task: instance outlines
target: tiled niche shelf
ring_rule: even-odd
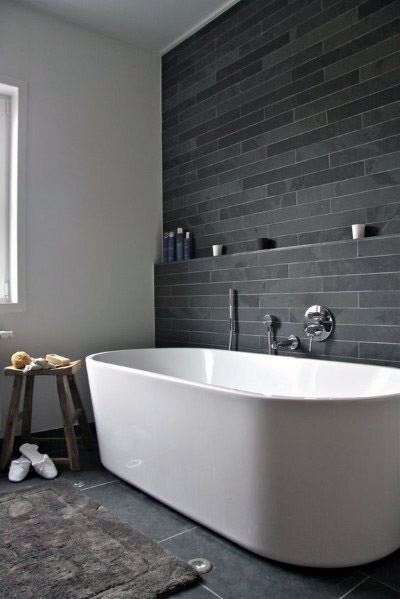
[[[327,342],[315,345],[315,353],[326,358],[400,365],[400,235],[368,237],[360,240],[347,240],[264,250],[155,265],[156,345],[195,345],[225,348],[227,340],[227,294],[230,287],[236,288],[238,295],[239,349],[247,351],[265,351],[265,332],[261,321],[267,311],[274,315],[279,323],[278,337],[294,334],[303,337],[303,319],[305,309],[316,302],[332,309],[336,322],[334,335]]]
[[[380,249],[384,251],[384,255],[400,253],[400,235],[396,235],[364,237],[358,240],[347,239],[343,240],[281,247],[226,254],[219,256],[208,256],[179,261],[165,262],[158,262],[154,265],[158,274],[171,274],[177,272],[194,272],[207,269],[213,270],[231,268],[244,268],[268,264],[287,263],[303,262],[306,255],[311,260],[328,260],[330,252],[341,258],[341,251],[346,258],[381,255]],[[348,250],[344,248],[354,248],[353,255],[345,255]],[[368,254],[368,248],[379,253]]]

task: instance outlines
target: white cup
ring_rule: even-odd
[[[365,237],[365,231],[366,225],[364,224],[353,224],[352,227],[352,233],[353,239],[357,239]]]
[[[219,244],[218,245],[214,245],[212,246],[213,256],[221,256],[222,254],[223,249],[223,245]]]

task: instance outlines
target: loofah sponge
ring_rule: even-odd
[[[18,351],[12,355],[11,360],[12,365],[16,368],[21,369],[23,368],[32,361],[32,359],[26,352],[22,351]]]

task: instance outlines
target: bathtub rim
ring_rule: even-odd
[[[212,389],[221,393],[261,400],[267,400],[274,403],[292,402],[311,403],[315,404],[326,403],[330,404],[335,403],[341,404],[351,402],[397,401],[400,400],[400,392],[383,395],[347,397],[311,396],[269,395],[218,385],[199,382],[129,366],[119,364],[111,363],[97,359],[102,355],[133,351],[167,349],[182,351],[195,349],[196,350],[209,350],[215,352],[227,352],[227,350],[210,348],[184,347],[169,347],[163,348],[147,347],[145,348],[134,348],[114,350],[99,352],[88,355],[85,359],[86,364],[92,362],[101,364],[107,368],[119,370],[123,372],[129,371],[147,378],[153,378],[179,384],[206,390]],[[358,367],[369,366],[373,368],[380,368],[389,369],[400,373],[398,368],[387,366],[360,364],[350,362],[351,366]],[[306,361],[308,359],[292,356],[279,356],[272,356],[275,359],[289,358]],[[236,351],[233,353],[246,356],[254,354],[252,352],[246,352]],[[336,360],[329,360],[329,364],[334,364],[343,365],[343,362]],[[269,355],[267,354],[260,354],[256,353],[256,355]],[[319,361],[324,362],[318,358],[314,358]]]

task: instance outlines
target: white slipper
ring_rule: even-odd
[[[11,482],[19,482],[23,481],[26,477],[30,469],[31,465],[31,461],[27,458],[22,455],[17,459],[13,460],[10,465],[8,479]]]
[[[56,467],[54,463],[47,454],[41,454],[38,450],[38,445],[26,443],[20,446],[21,453],[30,461],[35,471],[41,476],[46,479],[52,479],[56,477],[58,473]]]

